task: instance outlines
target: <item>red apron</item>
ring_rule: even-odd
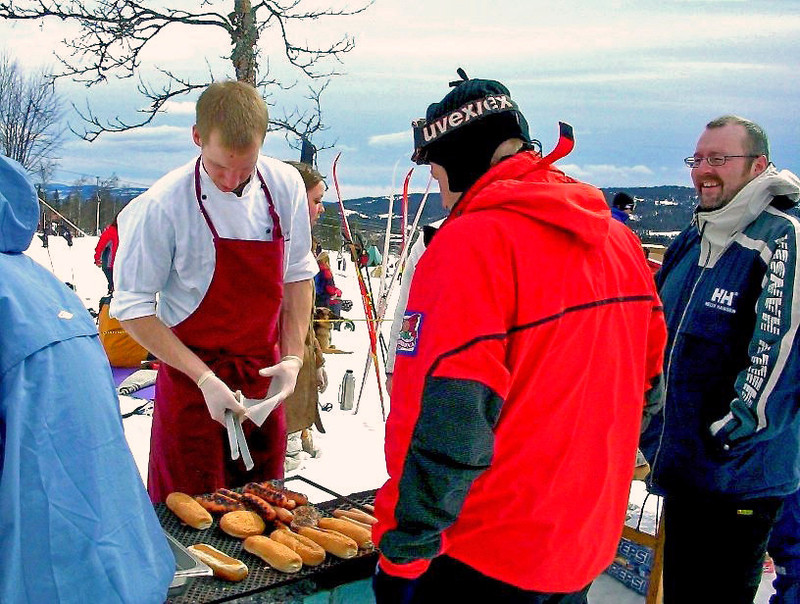
[[[181,342],[198,355],[232,391],[241,390],[245,397],[257,399],[266,397],[270,379],[258,376],[258,370],[278,362],[278,322],[283,291],[284,243],[278,215],[263,177],[256,169],[273,224],[272,241],[224,239],[219,236],[203,204],[200,183],[200,158],[195,167],[195,189],[198,204],[213,236],[216,256],[215,270],[207,293],[196,310],[172,329]],[[236,487],[249,482],[283,477],[286,442],[286,426],[283,406],[278,406],[260,429],[247,419],[242,425],[256,467],[246,473],[242,460],[231,461],[226,429],[210,417],[201,392],[193,381],[177,369],[161,362],[157,376],[148,473],[148,491],[152,502],[162,502],[170,492],[179,491],[192,495],[211,492],[220,487]]]

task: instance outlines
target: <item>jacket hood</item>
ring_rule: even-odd
[[[0,253],[21,253],[29,247],[39,221],[38,199],[35,190],[22,166],[17,162],[7,157],[0,155]]]
[[[704,212],[695,211],[698,229],[701,234],[701,254],[698,262],[704,266],[713,267],[734,236],[742,231],[760,215],[772,202],[775,196],[784,196],[796,204],[800,198],[800,179],[792,173],[786,170],[779,171],[771,163],[764,172],[749,182],[728,204],[716,210]]]
[[[567,232],[584,245],[591,247],[603,244],[608,236],[610,225],[611,213],[604,196],[599,189],[571,178],[550,164],[543,162],[540,156],[532,151],[523,151],[503,160],[483,175],[455,205],[448,220],[465,213],[486,210],[497,210],[514,212]]]

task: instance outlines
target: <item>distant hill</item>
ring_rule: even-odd
[[[695,188],[678,186],[601,188],[609,205],[615,194],[623,190],[636,199],[637,205],[635,212],[628,224],[644,242],[667,245],[679,231],[689,224],[696,201]],[[366,197],[344,201],[346,208],[352,212],[349,217],[351,227],[362,231],[366,240],[382,249],[389,200],[384,197]],[[430,193],[419,222],[420,226],[436,221],[446,216],[438,193]],[[393,214],[392,233],[399,233],[400,219],[401,201],[398,197],[393,204]],[[409,226],[412,222],[423,194],[411,194],[409,198]],[[338,225],[338,213],[335,206],[327,205],[324,223]]]
[[[638,202],[633,215],[627,223],[643,242],[668,245],[677,234],[690,223],[697,201],[695,189],[691,187],[672,186],[603,188],[603,192],[609,205],[616,193],[623,191],[629,194]]]
[[[79,192],[82,199],[88,201],[93,199],[97,196],[98,187],[93,184],[68,185],[59,183],[45,185],[45,190],[49,199],[53,198],[57,192],[60,199],[65,200],[71,195]],[[114,187],[110,192],[121,201],[126,203],[146,190],[146,187],[123,187]]]
[[[601,188],[609,204],[617,192],[624,191],[637,200],[637,207],[631,220],[627,223],[644,242],[667,244],[690,222],[693,209],[696,204],[696,196],[694,188],[679,186],[657,186],[649,187]],[[353,229],[361,233],[366,241],[382,249],[388,208],[388,198],[384,196],[372,197],[362,197],[345,201],[345,206],[349,211],[348,219]],[[327,248],[337,248],[340,242],[338,209],[336,203],[329,203],[333,193],[329,191],[326,211],[317,228],[317,234]],[[75,185],[51,184],[46,187],[48,199],[52,200],[56,193],[62,202],[80,191],[81,198],[87,202],[96,199],[98,187],[88,184]],[[430,193],[419,222],[419,227],[445,217],[439,193]],[[109,191],[120,207],[147,189],[141,187],[116,187]],[[392,247],[393,252],[399,251],[401,198],[398,194],[393,202]],[[423,196],[419,193],[409,194],[409,210],[408,225],[412,223]]]

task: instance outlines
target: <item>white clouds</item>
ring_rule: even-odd
[[[731,112],[746,115],[762,124],[770,134],[774,157],[786,168],[799,173],[800,155],[794,152],[800,133],[800,123],[790,110],[800,92],[795,59],[800,53],[800,3],[787,1],[669,0],[657,3],[632,0],[575,0],[566,4],[544,0],[477,2],[446,0],[380,0],[359,16],[303,23],[302,30],[315,43],[348,32],[358,41],[354,51],[342,56],[344,76],[334,79],[322,98],[327,131],[316,134],[321,169],[326,173],[336,152],[344,151],[339,170],[347,197],[384,194],[400,187],[406,168],[398,168],[398,156],[406,163],[413,147],[410,120],[423,114],[429,103],[442,98],[459,65],[472,77],[496,78],[508,85],[546,151],[555,143],[556,121],[564,119],[575,126],[579,143],[566,171],[599,187],[690,183],[680,159],[688,154],[703,123],[716,115]],[[138,180],[153,180],[198,153],[190,137],[194,93],[167,103],[167,112],[142,130],[104,135],[94,143],[71,142],[62,149],[63,169],[105,175],[112,170]],[[176,27],[148,48],[141,73],[147,81],[159,82],[153,64],[190,78],[205,78],[212,69],[217,78],[229,70],[229,40],[214,28]],[[54,62],[50,50],[61,38],[73,39],[79,32],[76,26],[48,21],[42,28],[32,23],[0,23],[0,43],[28,65]],[[137,119],[136,108],[146,105],[130,80],[89,88],[61,81],[58,87],[66,99],[83,108],[85,101],[101,119]],[[266,29],[259,43],[262,60],[272,57],[271,74],[285,83],[297,79],[274,55],[274,31]],[[264,152],[282,159],[298,155],[279,132],[269,133]],[[292,93],[280,92],[271,98],[278,106],[292,106],[303,85]],[[174,0],[173,4],[196,8],[196,0]],[[302,0],[312,6],[325,0]]]
[[[413,137],[410,127],[409,130],[386,134],[376,135],[369,137],[368,144],[373,147],[394,147],[403,146],[409,148],[413,147]]]
[[[566,164],[557,166],[566,173],[573,177],[600,187],[605,186],[629,186],[634,185],[647,186],[655,175],[654,171],[645,165],[623,166],[608,164],[586,164],[582,165],[572,164]]]
[[[166,112],[173,115],[195,115],[195,102],[188,102],[167,101],[163,107]]]
[[[182,127],[166,125],[160,126],[142,127],[117,133],[107,133],[101,136],[90,145],[94,147],[116,146],[122,144],[132,146],[141,146],[154,147],[159,150],[163,150],[163,145],[174,145],[187,146],[191,145],[191,130],[187,127]],[[67,143],[64,147],[78,147],[86,145],[85,141],[74,140]]]

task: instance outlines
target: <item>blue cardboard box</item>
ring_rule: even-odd
[[[605,572],[619,581],[624,585],[642,595],[646,595],[653,563],[654,555],[652,549],[623,538],[620,541],[615,559]]]

